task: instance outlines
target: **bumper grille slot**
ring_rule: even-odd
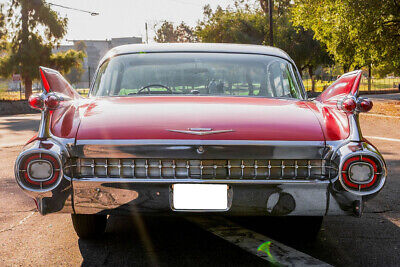
[[[259,160],[247,159],[239,160],[235,159],[231,160],[217,160],[207,159],[203,160],[195,159],[191,160],[175,159],[147,159],[85,158],[81,158],[68,167],[78,178],[119,178],[142,179],[213,179],[274,180],[288,180],[292,179],[299,180],[324,180],[337,175],[337,167],[330,165],[324,160]]]

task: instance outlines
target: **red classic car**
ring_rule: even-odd
[[[16,161],[15,168],[16,181],[23,190],[34,199],[41,214],[58,212],[71,213],[75,230],[80,237],[92,237],[104,232],[108,214],[155,215],[189,214],[193,213],[250,216],[293,216],[309,218],[310,224],[319,228],[323,215],[362,215],[364,202],[376,195],[384,185],[387,173],[384,160],[376,148],[361,135],[357,114],[371,110],[372,104],[368,99],[359,97],[358,89],[362,74],[361,70],[344,74],[316,99],[308,99],[298,71],[292,59],[280,49],[262,46],[221,44],[164,44],[160,45],[131,45],[114,48],[101,60],[88,98],[82,98],[57,71],[41,67],[40,71],[44,92],[28,99],[31,106],[42,111],[39,133],[30,140]]]

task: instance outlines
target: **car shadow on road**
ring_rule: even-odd
[[[194,266],[266,266],[267,264],[264,260],[246,252],[235,246],[217,237],[180,217],[148,217],[132,216],[128,217],[116,216],[109,216],[106,234],[100,239],[90,241],[79,239],[79,248],[83,258],[82,266],[103,265],[132,266]]]
[[[19,119],[5,119],[1,122],[0,123],[0,129],[6,129],[6,130],[18,132],[19,131],[25,131],[29,130],[33,131],[37,131],[39,126],[39,120],[35,118],[27,117],[29,118]]]

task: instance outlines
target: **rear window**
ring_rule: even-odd
[[[278,57],[261,55],[243,54],[215,53],[142,53],[117,56],[104,63],[99,69],[91,94],[97,96],[128,96],[151,95],[217,95],[252,97],[275,97],[302,98],[302,93],[297,75],[291,63]]]

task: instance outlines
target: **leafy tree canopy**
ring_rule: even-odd
[[[5,39],[5,35],[6,37],[7,31],[5,25],[5,17],[3,13],[3,5],[0,5],[0,54],[2,54],[4,49],[5,49],[6,44]]]
[[[21,73],[25,86],[25,97],[29,97],[32,91],[32,80],[39,77],[38,67],[41,65],[54,66],[61,71],[69,70],[73,66],[77,65],[77,61],[82,60],[83,56],[82,52],[76,52],[69,51],[64,54],[60,53],[52,56],[52,50],[54,46],[59,44],[60,40],[65,36],[67,27],[67,18],[60,18],[58,14],[50,8],[50,6],[41,0],[10,0],[7,15],[7,21],[11,30],[8,37],[11,42],[9,47],[7,56],[0,59],[0,74],[3,76],[8,76],[14,73]]]
[[[266,0],[260,0],[257,6],[249,4],[249,1],[235,1],[233,7],[229,7],[225,9],[218,6],[216,10],[212,10],[208,4],[204,8],[204,16],[203,20],[199,22],[195,32],[203,42],[233,43],[256,44],[261,45],[269,43],[268,38],[269,25],[268,20],[268,6]],[[329,65],[333,63],[323,44],[313,38],[313,32],[300,27],[293,26],[290,20],[291,16],[290,8],[293,3],[289,0],[275,0],[273,13],[274,17],[275,46],[281,48],[291,56],[301,70],[307,69],[311,77],[316,67],[323,65]]]
[[[178,43],[197,42],[197,38],[194,34],[194,32],[192,28],[183,22],[181,22],[178,26],[174,26],[171,22],[167,21],[163,21],[161,25],[156,30],[156,35],[154,38],[155,41],[159,43]]]
[[[218,6],[214,12],[209,5],[205,5],[203,12],[204,16],[203,20],[198,23],[196,30],[196,34],[202,42],[229,43],[261,44],[263,44],[267,35],[268,26],[263,11],[259,9],[254,9],[247,5],[241,5],[237,2],[235,2],[235,6],[224,9]]]
[[[400,0],[328,0],[324,1],[302,0],[294,0],[295,4],[293,10],[293,21],[295,25],[300,25],[315,32],[315,38],[327,45],[328,50],[343,67],[346,71],[351,67],[359,67],[366,66],[371,64],[379,70],[382,75],[393,72],[400,74]]]

